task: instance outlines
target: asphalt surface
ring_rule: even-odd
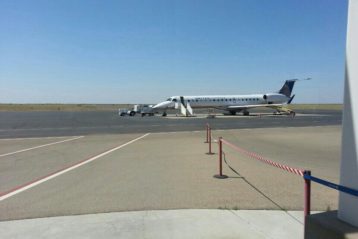
[[[209,145],[204,143],[206,131],[167,133],[91,135],[82,137],[13,139],[0,139],[0,182],[0,221],[20,219],[108,212],[177,209],[246,209],[303,210],[303,177],[267,165],[230,149],[224,145],[226,163],[222,170],[229,178],[217,179],[213,177],[218,171],[217,145],[213,144],[214,155],[207,155]],[[322,126],[318,127],[263,128],[259,129],[223,130],[212,131],[215,137],[221,136],[233,143],[275,161],[289,166],[312,170],[313,175],[335,182],[339,181],[340,145],[341,126]],[[324,210],[337,208],[337,191],[314,184],[312,184],[312,210]],[[79,167],[67,171],[73,164]],[[48,145],[39,148],[35,146]]]
[[[58,136],[86,135],[95,134],[162,132],[203,130],[203,125],[210,123],[214,129],[233,129],[256,128],[289,127],[317,126],[332,125],[341,125],[342,111],[326,110],[306,110],[304,111],[298,111],[295,119],[289,116],[279,115],[281,116],[264,115],[260,118],[256,111],[252,116],[245,117],[241,116],[226,116],[209,119],[204,117],[182,118],[154,116],[155,117],[142,117],[138,116],[132,117],[119,117],[117,112],[22,112],[0,112],[0,138],[31,137]]]
[[[239,116],[219,116],[209,119],[202,115],[190,118],[177,117],[173,115],[163,118],[159,116],[151,117],[120,117],[114,112],[0,112],[0,195],[0,221],[19,219],[109,212],[147,210],[207,208],[294,210],[303,210],[303,181],[300,177],[253,160],[226,147],[224,148],[226,163],[223,172],[230,177],[224,180],[217,179],[212,176],[218,173],[217,154],[207,155],[208,145],[203,143],[205,136],[204,128],[206,123],[211,123],[214,138],[222,136],[227,140],[246,149],[283,164],[304,169],[311,169],[313,175],[335,182],[339,181],[341,118],[341,111],[306,111],[297,113],[296,117],[253,114],[249,117]],[[313,184],[312,209],[317,210],[337,209],[338,192]],[[213,144],[213,151],[217,153],[217,145]]]

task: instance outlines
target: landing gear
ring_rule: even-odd
[[[165,117],[167,116],[167,113],[165,112],[163,112],[162,116]]]
[[[229,113],[232,115],[236,115],[236,111],[230,111]]]
[[[154,116],[154,113],[141,113],[141,117],[144,117],[146,115],[150,116]]]
[[[207,118],[215,118],[215,114],[213,110],[214,109],[209,109],[208,112]]]
[[[243,115],[245,116],[249,116],[250,115],[249,111],[245,111],[247,110],[243,111]]]
[[[282,113],[281,112],[277,110],[278,111],[273,112],[273,115],[282,115]]]

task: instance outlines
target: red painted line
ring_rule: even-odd
[[[31,181],[16,187],[4,192],[0,192],[0,197],[12,192],[16,191],[17,190],[27,186],[43,179],[51,176],[59,172],[67,169],[74,166],[82,163],[83,162],[88,161],[88,160],[101,154],[117,147],[118,146],[116,146],[102,152],[92,156],[80,161],[74,163],[58,170],[46,175],[35,179]]]

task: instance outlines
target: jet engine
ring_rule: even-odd
[[[270,104],[281,103],[287,101],[288,99],[287,97],[281,94],[278,94],[272,93],[270,94],[265,94],[263,95],[263,99],[268,103],[266,104]]]

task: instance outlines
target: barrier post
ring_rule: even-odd
[[[219,137],[218,143],[219,149],[219,174],[213,176],[216,178],[222,179],[227,178],[229,177],[225,175],[223,175],[222,170],[222,158],[223,154],[222,145],[222,137]]]
[[[212,146],[211,148],[212,144],[211,146],[212,142],[212,140],[211,129],[209,125],[208,130],[208,137],[209,151],[207,154],[210,155],[214,154],[212,151]]]
[[[310,215],[311,205],[311,180],[304,178],[304,221],[306,226],[306,217]],[[304,173],[304,175],[311,175],[311,171],[310,170],[306,170]]]
[[[207,122],[206,127],[206,139],[205,143],[209,143],[209,125]]]
[[[222,176],[222,137],[220,137],[219,140],[219,175]]]

